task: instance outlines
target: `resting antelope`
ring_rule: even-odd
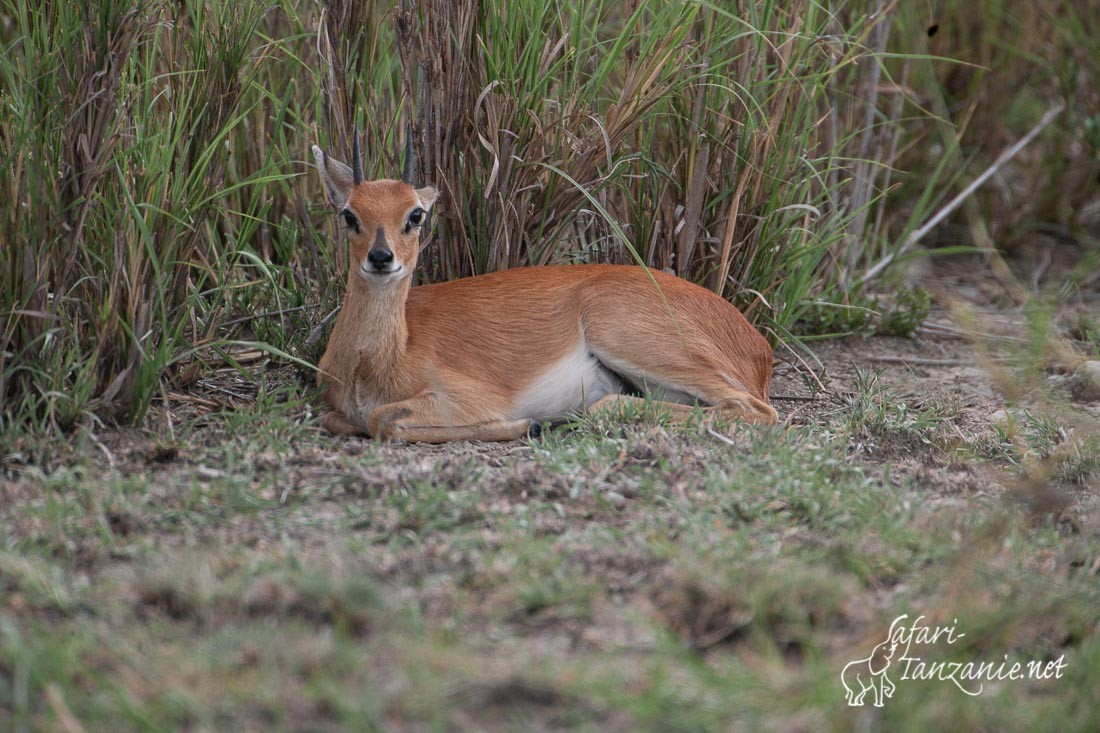
[[[772,357],[770,345],[733,305],[710,291],[662,272],[634,266],[592,265],[525,267],[411,289],[410,280],[418,259],[421,228],[438,195],[435,188],[412,185],[413,150],[408,144],[403,180],[364,181],[357,133],[350,167],[311,147],[327,192],[347,226],[351,263],[344,302],[320,363],[319,380],[331,409],[324,418],[325,428],[336,434],[365,434],[384,440],[423,442],[515,440],[525,436],[544,421],[650,392],[681,413],[697,402],[751,422],[774,423],[778,415],[768,402]]]

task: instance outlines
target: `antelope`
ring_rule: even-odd
[[[773,350],[767,341],[732,304],[710,291],[664,272],[636,266],[595,264],[525,267],[412,288],[409,281],[418,261],[420,233],[439,194],[433,186],[414,186],[415,154],[408,139],[402,180],[364,180],[357,130],[350,167],[311,146],[329,199],[345,222],[351,257],[344,301],[319,366],[318,381],[330,409],[323,418],[323,427],[337,435],[365,434],[380,440],[436,443],[460,440],[507,441],[537,435],[543,421],[563,418],[583,410],[600,410],[622,401],[656,399],[681,416],[702,406],[753,423],[775,424],[778,415],[768,402]]]

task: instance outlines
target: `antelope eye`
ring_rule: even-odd
[[[359,222],[355,215],[351,211],[344,209],[341,213],[348,228],[357,232],[359,231]]]
[[[409,214],[408,219],[409,224],[413,226],[418,226],[422,223],[425,213],[423,209],[418,207],[416,208]]]

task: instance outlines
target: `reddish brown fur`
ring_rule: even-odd
[[[772,353],[769,345],[734,306],[708,290],[663,273],[630,266],[590,265],[522,268],[411,289],[408,275],[416,266],[420,229],[406,230],[407,216],[417,205],[427,209],[435,200],[434,188],[418,189],[397,181],[375,181],[352,186],[341,166],[314,150],[331,192],[348,194],[346,207],[358,217],[361,230],[349,232],[352,260],[345,302],[320,365],[326,400],[333,408],[325,424],[335,432],[363,432],[380,437],[415,440],[498,439],[521,437],[527,421],[509,415],[519,396],[582,344],[607,366],[620,363],[750,421],[774,422],[777,416],[768,403]],[[378,237],[378,227],[406,275],[389,282],[359,270]]]

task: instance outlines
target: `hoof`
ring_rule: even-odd
[[[543,432],[542,423],[535,421],[531,421],[528,428],[527,435],[528,439],[536,439],[540,438]]]

